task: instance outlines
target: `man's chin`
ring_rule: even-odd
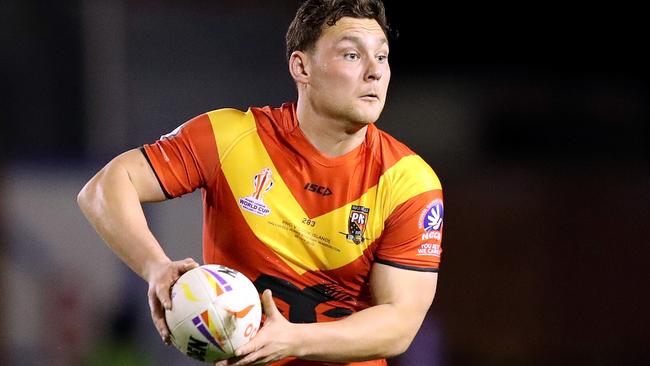
[[[381,106],[378,105],[374,106],[365,105],[361,104],[362,105],[351,105],[349,109],[340,111],[344,113],[339,115],[339,116],[355,124],[364,125],[372,124],[377,121],[381,113],[383,105]]]
[[[381,108],[374,108],[371,110],[366,110],[361,112],[363,113],[360,113],[360,121],[364,121],[359,123],[371,124],[377,121],[378,120],[381,113]]]

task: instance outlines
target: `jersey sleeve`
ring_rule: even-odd
[[[188,121],[169,134],[163,136],[156,142],[144,145],[141,149],[156,175],[167,198],[174,198],[211,184],[214,179],[219,168],[219,157],[211,122],[208,114],[203,114]]]
[[[425,191],[410,198],[396,207],[385,221],[385,226],[375,256],[376,262],[400,268],[419,271],[438,272],[442,251],[441,243],[442,239],[444,210],[442,192],[438,181],[434,174],[433,178],[437,183],[438,188]]]

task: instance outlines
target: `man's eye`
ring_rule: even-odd
[[[355,60],[359,59],[359,55],[356,53],[346,53],[344,56],[345,59],[350,60]]]
[[[382,63],[386,62],[388,58],[388,56],[386,55],[381,55],[377,56],[378,61]]]

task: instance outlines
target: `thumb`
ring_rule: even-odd
[[[279,311],[273,299],[271,290],[268,289],[263,292],[262,297],[262,306],[264,312],[268,318],[273,318],[279,315],[281,316]]]

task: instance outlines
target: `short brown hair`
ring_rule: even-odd
[[[325,24],[332,27],[339,20],[344,17],[349,17],[361,19],[372,19],[376,20],[384,32],[387,38],[389,37],[390,29],[386,18],[384,5],[381,0],[306,0],[297,11],[296,15],[289,27],[286,36],[286,56],[288,60],[295,50],[310,51],[314,47],[322,32]]]

